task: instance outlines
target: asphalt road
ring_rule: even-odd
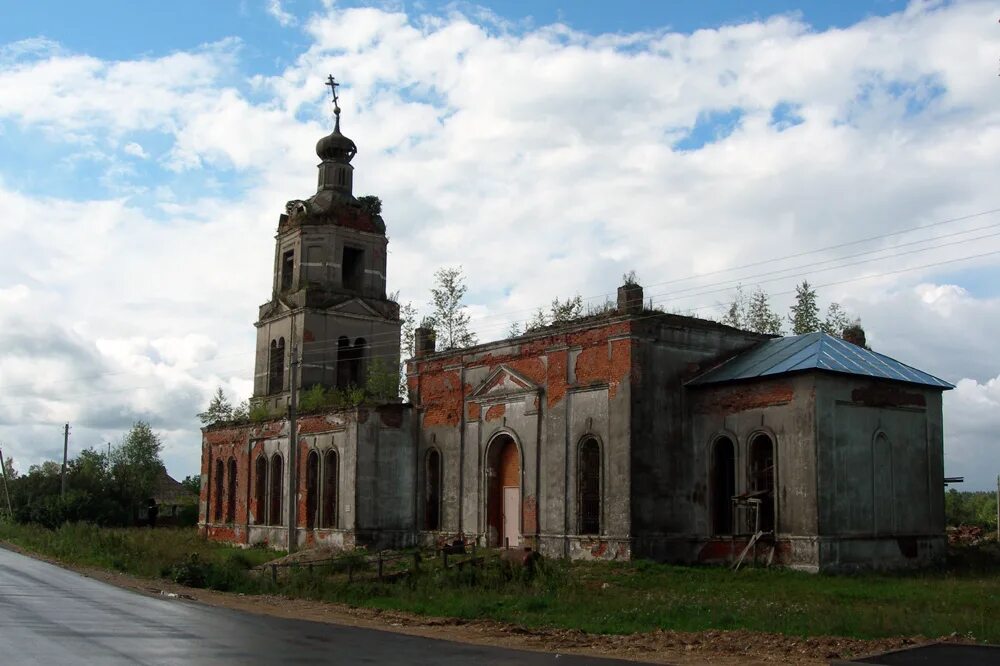
[[[538,665],[579,666],[585,664],[605,666],[631,664],[635,662],[538,653],[456,643],[368,629],[271,617],[212,607],[184,600],[151,597],[109,585],[67,570],[0,548],[0,664],[7,666],[27,664],[185,664],[351,664]]]

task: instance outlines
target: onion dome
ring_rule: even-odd
[[[334,161],[348,164],[358,151],[356,145],[352,140],[341,133],[339,123],[340,117],[340,108],[335,109],[336,117],[336,121],[334,130],[331,134],[320,139],[316,146],[316,152],[319,158],[325,161]]]

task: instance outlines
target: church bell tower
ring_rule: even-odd
[[[271,299],[259,309],[253,400],[278,409],[288,405],[293,349],[301,360],[297,389],[307,389],[317,384],[329,388],[363,387],[374,363],[395,374],[398,368],[400,349],[399,305],[386,297],[386,258],[387,240],[378,200],[373,197],[354,198],[352,160],[357,152],[355,142],[341,133],[337,83],[331,75],[327,82],[332,91],[335,121],[333,132],[319,140],[315,149],[320,160],[317,192],[308,199],[289,201],[279,219],[276,238]]]

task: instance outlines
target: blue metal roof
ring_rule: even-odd
[[[951,384],[929,374],[906,365],[887,356],[871,351],[822,332],[772,339],[727,361],[690,381],[688,385],[704,385],[759,378],[809,370],[819,370],[884,379],[939,388],[943,390],[954,388]]]

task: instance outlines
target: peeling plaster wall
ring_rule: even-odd
[[[491,442],[508,435],[517,443],[520,454],[521,514],[519,518],[523,544],[538,546],[546,555],[571,555],[570,542],[578,538],[576,449],[584,436],[593,436],[600,442],[602,457],[602,526],[625,541],[625,551],[611,550],[627,558],[629,482],[627,465],[629,441],[630,318],[619,317],[535,333],[521,338],[416,359],[410,363],[409,385],[420,409],[417,493],[422,497],[427,452],[434,447],[441,453],[443,470],[441,530],[422,534],[422,542],[429,543],[458,535],[487,542],[487,459]],[[424,525],[423,503],[417,501],[417,526]]]
[[[710,322],[675,316],[643,319],[633,330],[631,439],[632,443],[628,465],[631,476],[631,531],[634,557],[687,560],[691,536],[707,534],[704,513],[707,503],[703,436],[699,431],[696,415],[692,421],[690,402],[695,394],[684,387],[684,383],[726,358],[751,347],[767,338]]]
[[[216,492],[214,475],[208,475],[202,489],[200,529],[211,538],[245,544],[263,543],[281,548],[287,544],[287,507],[291,498],[296,502],[297,543],[304,546],[322,543],[347,548],[363,543],[380,543],[382,531],[412,531],[412,475],[413,440],[409,406],[396,404],[370,409],[347,410],[299,417],[297,458],[299,486],[291,494],[284,478],[282,486],[282,514],[279,525],[262,525],[253,486],[256,456],[281,454],[283,462],[283,477],[287,473],[289,425],[285,418],[253,425],[212,427],[203,431],[202,469],[214,468],[215,460],[227,461],[231,455],[237,462],[236,517],[232,524],[217,520],[209,511]],[[338,454],[336,527],[307,529],[306,465],[309,452],[316,451],[321,457],[331,449]]]
[[[735,451],[735,490],[738,495],[750,490],[750,443],[758,433],[767,434],[774,442],[775,486],[775,532],[779,543],[776,553],[777,561],[814,571],[818,566],[818,554],[816,550],[817,522],[816,409],[814,373],[733,384],[693,388],[690,392],[691,412],[692,500],[689,506],[691,522],[687,528],[688,533],[696,537],[677,544],[678,559],[690,561],[716,561],[728,559],[741,551],[747,538],[712,539],[712,447],[722,435],[733,440]]]
[[[822,569],[836,570],[875,566],[922,566],[943,556],[945,548],[942,402],[940,390],[861,378],[824,375],[817,378],[819,513],[819,564]]]
[[[433,447],[441,452],[443,461],[443,506],[441,530],[421,538],[426,543],[459,534],[486,542],[487,448],[497,435],[508,434],[518,442],[522,455],[522,533],[525,544],[537,544],[544,554],[582,558],[631,558],[634,554],[653,555],[664,534],[688,534],[693,528],[683,517],[692,493],[686,439],[683,383],[701,367],[764,339],[710,322],[673,315],[643,314],[588,322],[465,350],[431,355],[410,361],[408,382],[420,412],[419,460]],[[579,535],[579,446],[587,436],[598,440],[601,456],[601,514],[599,535]],[[417,489],[423,489],[425,471],[422,464],[417,469]],[[423,525],[423,505],[417,502],[418,525]],[[633,552],[636,539],[645,549]]]

